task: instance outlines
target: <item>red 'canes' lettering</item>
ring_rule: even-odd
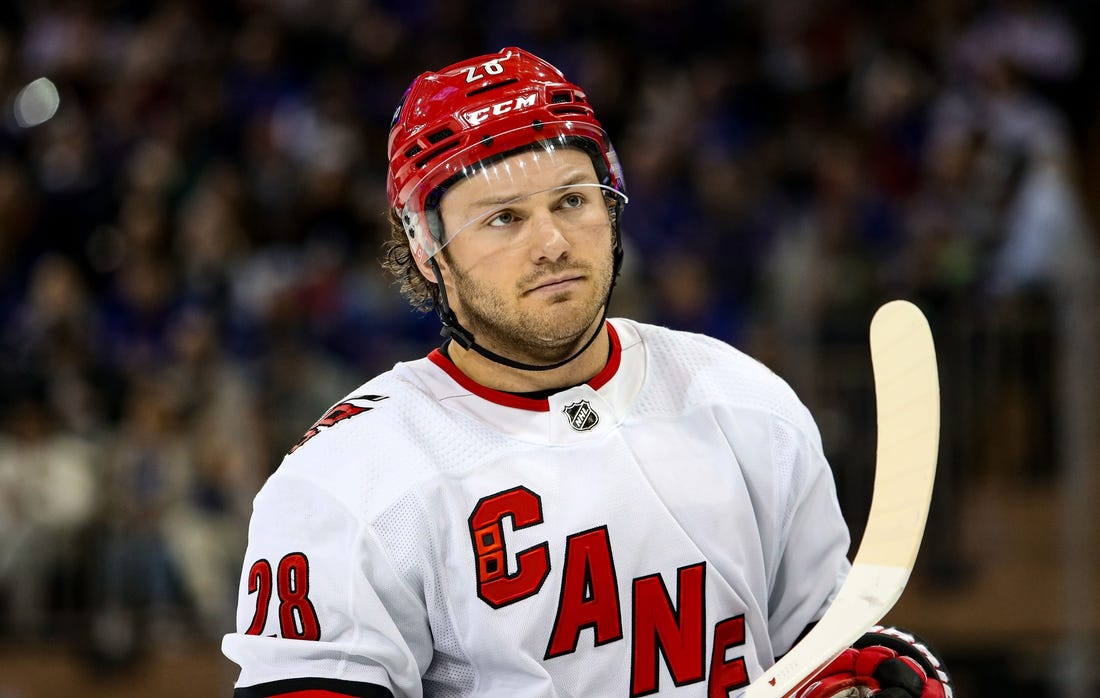
[[[631,672],[631,696],[642,696],[659,691],[658,648],[664,656],[674,682],[678,687],[704,679],[705,663],[704,621],[705,617],[705,563],[698,563],[677,570],[677,599],[675,608],[660,574],[655,574],[635,579],[633,583],[633,632]]]
[[[530,490],[521,486],[480,499],[469,519],[469,524],[475,558],[478,597],[493,608],[499,608],[536,594],[544,583],[550,571],[548,543],[544,542],[526,549],[516,554],[516,573],[508,574],[503,519],[510,516],[513,520],[513,531],[543,523],[541,498]]]
[[[749,685],[745,660],[742,656],[729,662],[725,660],[727,648],[738,646],[745,643],[745,615],[739,615],[719,622],[715,627],[708,691],[709,698],[726,698],[731,690]]]
[[[745,616],[741,614],[721,620],[714,626],[709,675],[706,669],[706,562],[698,562],[678,568],[674,602],[660,573],[637,577],[632,582],[631,698],[657,693],[660,689],[660,655],[677,687],[707,680],[709,698],[728,698],[729,691],[749,685],[744,655],[727,660],[729,650],[746,644]],[[510,556],[506,545],[504,519],[510,517],[513,531],[544,523],[541,497],[525,487],[519,486],[479,499],[468,521],[474,555],[477,594],[488,606],[497,609],[538,594],[550,574],[549,543],[544,541]],[[560,597],[544,660],[576,653],[583,630],[592,629],[595,648],[624,639],[619,590],[608,528],[604,525],[567,536],[561,575]],[[287,600],[280,589],[281,603],[299,605],[307,589],[295,586],[293,598]],[[261,598],[265,580],[263,568],[250,573]]]
[[[568,536],[558,610],[545,659],[575,652],[581,629],[592,627],[595,631],[595,647],[616,641],[623,638],[618,589],[607,527],[604,526]]]

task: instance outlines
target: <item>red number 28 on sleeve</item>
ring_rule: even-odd
[[[320,626],[315,607],[308,597],[309,589],[309,567],[307,558],[301,551],[285,555],[279,562],[276,574],[273,579],[271,564],[265,559],[257,560],[250,569],[248,575],[248,593],[257,595],[256,609],[246,634],[261,635],[266,625],[273,586],[279,600],[278,613],[280,632],[285,639],[318,640],[320,636]]]

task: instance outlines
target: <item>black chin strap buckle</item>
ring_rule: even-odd
[[[442,322],[442,326],[440,332],[441,337],[452,340],[464,349],[468,350],[474,345],[474,339],[470,333],[459,325],[451,312],[447,312],[448,318],[441,318]],[[455,324],[451,324],[452,319]]]

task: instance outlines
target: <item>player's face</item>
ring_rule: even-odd
[[[612,232],[606,199],[587,153],[569,147],[552,153],[533,151],[512,156],[493,167],[492,173],[467,179],[453,186],[442,199],[440,211],[445,231],[452,231],[439,261],[453,309],[482,345],[510,355],[546,362],[569,356],[599,319],[613,276]]]

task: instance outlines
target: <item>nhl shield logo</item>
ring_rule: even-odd
[[[598,424],[599,420],[599,416],[592,408],[587,400],[581,400],[566,405],[563,410],[567,417],[570,425],[575,430],[581,432],[590,430]]]

